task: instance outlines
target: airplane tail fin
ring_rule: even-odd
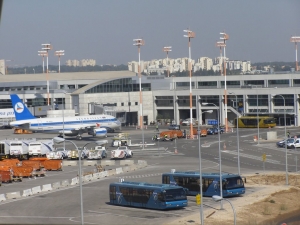
[[[10,96],[12,103],[12,105],[14,112],[16,120],[22,120],[31,119],[35,119],[35,118],[31,113],[29,110],[24,104],[20,98],[15,94],[14,94],[10,95]]]

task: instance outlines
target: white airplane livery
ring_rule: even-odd
[[[78,139],[81,139],[83,133],[87,133],[93,136],[100,137],[107,137],[107,131],[105,127],[115,129],[120,129],[121,123],[115,117],[108,115],[100,114],[102,115],[73,116],[75,117],[72,117],[38,118],[34,117],[22,101],[15,93],[10,96],[12,103],[13,108],[15,115],[16,121],[10,123],[11,126],[18,128],[29,130],[36,132],[49,133],[60,134],[58,135],[62,136],[63,132],[65,136],[77,136]]]

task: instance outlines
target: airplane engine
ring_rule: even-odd
[[[95,130],[94,128],[93,136],[100,137],[107,137],[107,130],[104,128],[96,128]]]

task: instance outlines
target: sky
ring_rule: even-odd
[[[5,59],[8,66],[35,66],[42,65],[42,57],[38,55],[38,51],[42,48],[41,44],[51,43],[53,50],[49,51],[49,65],[58,65],[58,57],[53,54],[57,50],[65,50],[65,55],[61,57],[61,65],[69,59],[95,59],[97,65],[112,64],[119,65],[138,60],[138,49],[133,44],[133,39],[140,38],[144,39],[145,45],[141,47],[141,60],[145,61],[166,58],[166,53],[161,50],[166,46],[172,46],[172,52],[169,52],[169,58],[189,57],[188,38],[183,37],[185,28],[194,31],[197,36],[191,40],[191,57],[196,60],[201,57],[215,58],[219,56],[219,49],[214,45],[218,41],[223,31],[229,35],[229,39],[226,43],[226,56],[231,60],[248,60],[252,63],[280,61],[295,62],[295,45],[289,41],[291,36],[300,36],[300,0],[294,0],[138,0],[65,0],[61,1],[45,0],[4,0],[0,29],[0,59]]]

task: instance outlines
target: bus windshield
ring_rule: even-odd
[[[224,188],[228,190],[229,189],[242,188],[244,187],[244,183],[242,179],[239,177],[234,177],[232,178],[226,178],[225,181]]]
[[[276,123],[274,118],[269,118],[271,119],[265,119],[264,122],[266,124],[271,124]]]
[[[165,190],[164,193],[164,199],[167,203],[167,201],[171,201],[186,200],[187,199],[186,194],[184,190],[185,189],[179,188],[181,189],[175,189]]]

